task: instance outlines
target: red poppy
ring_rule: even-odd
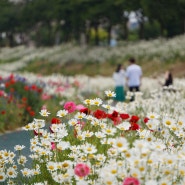
[[[30,116],[35,116],[35,112],[33,111],[29,111]]]
[[[145,122],[143,123],[147,123],[149,119],[148,117],[145,117],[143,121]]]
[[[54,118],[56,117],[52,118],[51,123],[52,124],[57,124],[61,123],[60,119],[58,118]]]
[[[35,136],[42,135],[42,133],[39,133],[35,130],[34,129],[34,134]]]
[[[43,89],[42,91],[42,88],[38,88],[37,91],[38,93],[42,93]]]
[[[86,108],[82,108],[81,110],[80,108],[80,112],[87,114],[87,115],[91,112],[90,109]]]
[[[129,129],[130,130],[136,130],[140,129],[140,128],[139,124],[135,123],[131,123],[131,125]]]
[[[24,90],[27,91],[29,90],[29,86],[24,86]]]
[[[26,102],[27,100],[27,98],[26,97],[22,97],[21,101],[22,99],[22,102]]]
[[[15,84],[15,80],[13,79],[11,79],[10,82],[11,85]]]
[[[10,92],[14,93],[13,92],[16,90],[14,88],[10,88]]]
[[[129,118],[130,117],[129,114],[120,114],[120,117],[124,120]]]
[[[33,84],[31,87],[32,90],[37,91],[37,86]]]
[[[102,119],[107,117],[107,114],[103,111],[99,109],[97,110],[92,114],[98,119]]]
[[[131,124],[132,122],[137,123],[137,122],[139,119],[139,117],[135,115],[133,115],[130,120]]]
[[[31,111],[32,110],[31,106],[28,106],[26,109],[27,111]]]
[[[114,124],[115,126],[121,123],[122,121],[121,117],[115,117],[113,121],[114,121]]]
[[[1,112],[2,115],[6,114],[6,112],[7,111],[3,110]]]
[[[117,118],[119,114],[118,113],[117,111],[113,111],[113,113],[112,114],[108,114],[107,117],[112,120],[113,120],[114,122],[115,118]]]

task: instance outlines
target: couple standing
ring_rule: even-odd
[[[129,91],[133,92],[138,91],[140,91],[141,80],[142,74],[142,70],[140,66],[135,63],[135,59],[134,58],[130,58],[129,61],[130,64],[129,65],[126,69],[126,72],[123,68],[122,64],[118,64],[118,65],[115,72],[113,74],[113,78],[115,82],[115,92],[116,94],[115,101],[125,101],[125,92],[124,88],[127,84]],[[125,80],[126,78],[126,82]]]

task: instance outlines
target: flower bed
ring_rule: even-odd
[[[33,165],[30,170],[26,166],[27,157],[20,154],[24,147],[19,145],[15,146],[15,152],[0,150],[0,182],[7,184],[15,183],[20,184],[48,184],[46,185],[69,184],[79,185],[86,184],[107,185],[111,184],[130,185],[171,185],[176,184],[181,185],[185,183],[185,165],[184,138],[185,118],[184,114],[185,106],[185,93],[184,88],[177,88],[162,89],[152,93],[149,99],[142,98],[142,93],[135,93],[135,101],[126,103],[118,103],[112,107],[112,98],[115,92],[109,91],[105,91],[106,98],[103,100],[99,98],[85,99],[80,104],[69,101],[65,102],[64,106],[53,115],[50,110],[45,108],[40,111],[41,118],[34,118],[32,122],[25,126],[23,129],[31,133],[30,146],[31,155],[29,156],[33,161]],[[19,157],[17,161],[14,160],[15,156]],[[49,129],[44,128],[49,124]],[[46,118],[50,123],[45,122]]]

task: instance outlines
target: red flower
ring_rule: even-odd
[[[88,115],[91,111],[89,111],[91,110],[87,108],[83,108],[79,110],[81,111],[79,112],[81,112]]]
[[[97,110],[92,114],[98,119],[102,119],[107,117],[107,114],[103,111],[99,109]]]
[[[113,113],[112,114],[108,114],[108,116],[107,117],[112,120],[113,120],[114,122],[115,118],[117,118],[119,114],[118,113],[117,111],[113,111]]]
[[[27,91],[29,90],[29,86],[24,86],[24,90]]]
[[[31,87],[31,88],[33,91],[37,91],[37,86],[33,84]]]
[[[129,114],[120,114],[120,117],[125,120],[126,119],[128,119],[130,117]]]
[[[79,163],[74,167],[74,171],[76,175],[80,177],[84,177],[88,175],[90,172],[90,167],[87,165],[83,163]]]
[[[64,109],[68,111],[70,113],[74,112],[76,109],[76,104],[73,102],[66,102],[64,105]]]
[[[131,128],[130,126],[129,130],[139,130],[140,128],[140,126],[136,123],[131,123]]]
[[[150,118],[145,117],[143,121],[145,122],[143,123],[147,123],[149,119]]]
[[[8,82],[7,83],[6,81],[5,86],[7,89],[10,85],[10,83]]]
[[[22,97],[22,102],[26,102],[27,100],[27,98],[26,97]]]
[[[40,133],[35,130],[34,131],[34,135],[36,136],[41,135],[42,137],[42,133]]]
[[[5,95],[5,92],[1,90],[0,91],[0,97]]]
[[[121,123],[122,121],[121,117],[118,117],[114,118],[113,122],[114,120],[114,124],[115,126]]]
[[[33,111],[29,111],[30,116],[35,116],[35,112]]]
[[[138,179],[134,177],[126,177],[123,182],[123,185],[140,185],[140,183]]]
[[[7,111],[3,110],[1,112],[2,115],[6,114],[6,112]]]
[[[51,123],[52,124],[57,124],[61,123],[60,119],[58,118],[54,118],[56,117],[52,118]]]
[[[29,106],[25,109],[29,112],[29,110],[30,112],[32,108]]]
[[[42,88],[38,88],[37,91],[38,93],[42,93],[43,89]]]
[[[136,123],[139,119],[139,117],[134,115],[133,115],[130,120],[130,122],[132,122]]]
[[[13,92],[16,90],[14,88],[10,88],[10,92],[14,93]]]

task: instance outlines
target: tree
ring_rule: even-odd
[[[19,15],[18,17],[19,11],[19,7],[12,3],[11,3],[7,0],[1,0],[0,3],[0,33],[4,32],[5,33],[6,33],[8,41],[8,45],[11,47],[14,46],[14,34],[16,30],[16,29],[19,25]]]
[[[184,0],[178,0],[180,1],[172,0],[167,0],[169,1],[163,0],[151,1],[145,0],[141,0],[142,6],[146,14],[150,21],[154,21],[156,20],[160,23],[161,31],[161,36],[169,36],[169,37],[182,33],[182,29],[181,26],[184,18],[185,12],[185,4]]]

